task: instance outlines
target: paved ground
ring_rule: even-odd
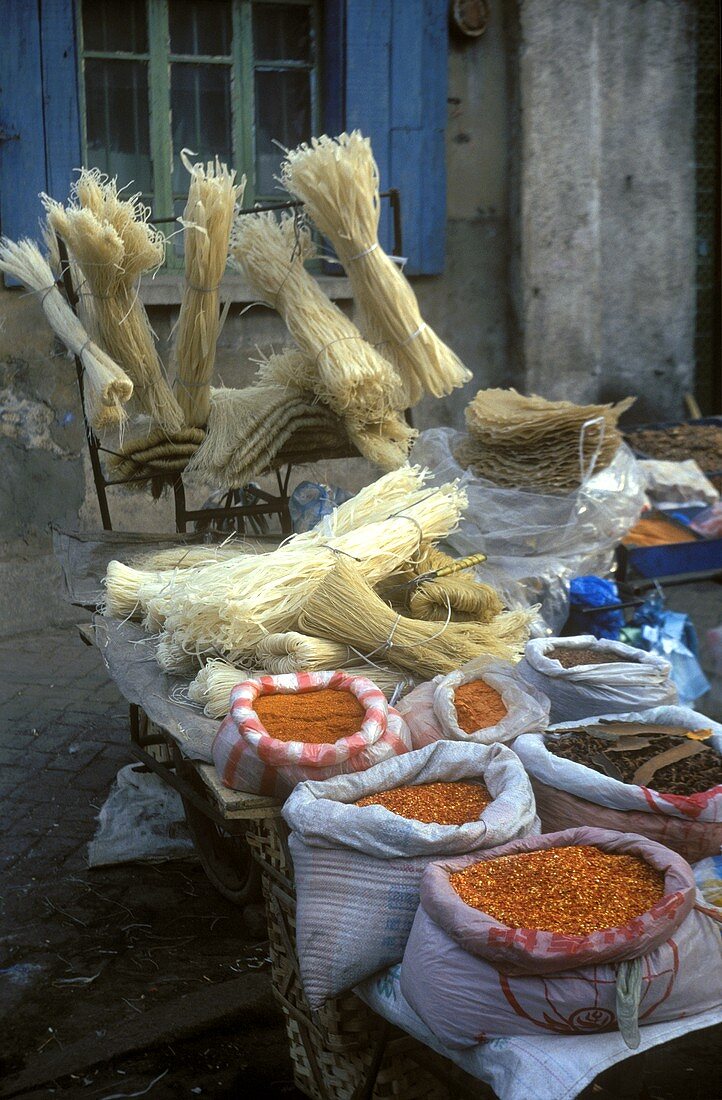
[[[0,981],[2,1077],[24,1068],[39,1068],[46,1057],[73,1049],[79,1042],[101,1045],[149,1011],[161,1018],[164,1005],[171,1016],[185,1016],[180,999],[221,983],[263,979],[260,1001],[262,1029],[252,1029],[253,1018],[176,1048],[172,1041],[144,1055],[61,1081],[66,1095],[101,1096],[143,1088],[160,1073],[166,1074],[152,1089],[153,1096],[236,1095],[237,1089],[253,1086],[249,1095],[294,1095],[282,1029],[272,1005],[262,927],[256,918],[250,925],[208,885],[198,863],[185,861],[88,870],[85,849],[95,830],[95,818],[119,767],[129,762],[127,708],[104,671],[96,651],[84,646],[73,629],[13,639],[0,649],[2,726],[0,735],[3,893]]]
[[[257,919],[249,922],[209,888],[199,866],[189,861],[88,870],[84,850],[95,829],[95,818],[118,768],[129,761],[126,709],[93,650],[83,646],[72,629],[10,639],[0,645],[0,749],[2,806],[0,853],[3,871],[0,977],[0,1080],[24,1070],[50,1083],[23,1093],[27,1096],[78,1096],[103,1099],[144,1094],[158,1098],[201,1095],[217,1097],[295,1097],[285,1039],[271,996],[264,943]],[[588,1096],[704,1100],[722,1095],[721,1028],[700,1037],[692,1037],[594,1086]],[[722,621],[722,609],[710,611],[710,593],[699,596],[712,625]],[[121,1048],[135,1053],[96,1064]],[[67,1059],[64,1074],[52,1081],[60,1057]],[[69,1076],[66,1065],[75,1059],[77,1069]]]

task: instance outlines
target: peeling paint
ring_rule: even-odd
[[[41,402],[22,397],[10,388],[0,389],[0,436],[26,449],[43,449],[57,455],[63,455],[67,453],[54,442],[50,435],[50,430],[56,419],[56,414],[50,406]]]

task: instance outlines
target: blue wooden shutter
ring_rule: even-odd
[[[81,166],[81,140],[78,93],[78,72],[77,39],[74,15],[75,7],[73,0],[41,0],[41,45],[44,117],[45,121],[46,190],[54,198],[62,202],[66,199],[77,168]]]
[[[72,170],[80,165],[80,137],[77,84],[77,62],[73,0],[3,0],[3,47],[0,54],[0,226],[3,234],[15,239],[26,236],[37,239],[42,208],[38,193],[44,191],[61,200],[66,199],[72,180]]]
[[[2,233],[14,239],[24,236],[37,237],[40,206],[37,195],[46,185],[39,7],[36,3],[25,0],[8,0],[2,6],[3,44],[0,50],[0,205],[0,226]]]
[[[358,128],[371,137],[380,172],[382,191],[392,186],[401,190],[403,226],[403,250],[408,259],[407,274],[433,274],[443,271],[444,257],[446,196],[445,141],[447,85],[447,6],[444,0],[346,0],[344,37],[346,48],[344,85],[346,129]],[[390,245],[390,223],[387,207],[382,218],[382,240],[387,249]]]

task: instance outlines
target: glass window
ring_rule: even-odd
[[[313,58],[312,23],[310,8],[293,4],[253,3],[253,20],[254,54],[257,59],[266,61],[289,60],[312,62]]]
[[[168,11],[171,53],[176,55],[211,56],[229,56],[231,51],[232,31],[232,19],[231,0],[171,0]]]
[[[148,51],[146,0],[126,0],[122,3],[112,0],[84,0],[82,11],[82,23],[84,47],[86,51],[101,51],[143,53]]]
[[[116,176],[124,182],[132,182],[135,189],[149,195],[153,186],[150,148],[147,62],[88,58],[85,65],[86,131],[86,157],[89,165],[99,167],[110,176]]]
[[[189,180],[178,155],[186,147],[203,160],[216,154],[248,178],[244,203],[278,196],[277,176],[282,154],[279,144],[288,147],[308,139],[318,126],[317,76],[318,0],[300,0],[296,3],[244,0],[81,0],[80,28],[85,162],[134,185],[150,204],[155,220],[171,219],[181,212]],[[172,266],[180,263],[182,236],[177,236],[167,261]],[[168,222],[169,234],[178,227]]]

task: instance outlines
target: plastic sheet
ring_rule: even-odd
[[[183,805],[179,794],[155,774],[136,770],[138,765],[126,765],[118,771],[112,791],[100,811],[98,831],[88,846],[88,863],[92,867],[139,861],[155,862],[183,858],[197,859],[186,824]]]
[[[469,496],[469,506],[458,528],[446,541],[460,555],[483,551],[489,560],[477,569],[478,579],[495,586],[511,607],[541,604],[541,614],[548,628],[557,633],[567,617],[567,588],[572,576],[607,573],[613,564],[614,547],[637,519],[645,503],[644,481],[629,447],[621,446],[610,466],[587,479],[577,492],[564,496],[540,495],[519,489],[502,489],[463,470],[452,453],[462,435],[446,427],[426,430],[416,442],[410,460],[430,468],[436,485],[460,477]]]

